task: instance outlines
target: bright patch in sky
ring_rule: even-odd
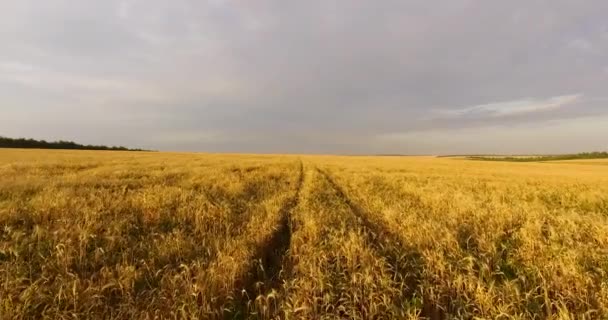
[[[520,115],[528,113],[541,112],[558,108],[569,105],[577,101],[582,96],[579,94],[570,95],[558,96],[546,99],[525,99],[513,101],[492,103],[474,106],[461,109],[442,110],[437,112],[441,115],[452,117],[485,116],[490,117],[498,117],[514,115]]]

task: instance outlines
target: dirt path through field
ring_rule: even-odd
[[[329,183],[341,199],[350,209],[360,222],[370,245],[379,255],[384,257],[393,270],[395,280],[402,283],[406,299],[412,299],[414,296],[422,280],[423,261],[421,255],[416,249],[409,246],[402,237],[392,232],[384,220],[378,217],[374,218],[372,214],[368,212],[349,197],[345,191],[328,172],[319,168],[315,168]],[[435,305],[425,305],[421,316],[432,319],[443,319],[445,318],[441,311]]]
[[[293,196],[284,203],[280,211],[280,222],[278,227],[269,237],[257,250],[255,257],[256,263],[254,263],[248,273],[249,277],[244,282],[241,289],[243,298],[238,308],[242,314],[247,314],[246,310],[250,309],[249,302],[260,296],[265,297],[270,296],[273,290],[278,291],[285,279],[289,278],[291,268],[286,257],[291,243],[292,231],[292,212],[298,205],[300,201],[301,192],[304,182],[304,167],[302,161],[300,161],[299,175],[296,190]]]

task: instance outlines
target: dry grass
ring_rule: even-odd
[[[595,319],[608,317],[608,166],[600,160],[541,163],[486,162],[418,157],[352,157],[221,155],[68,151],[0,150],[0,319],[67,318],[163,319],[167,318],[412,319],[416,318]]]

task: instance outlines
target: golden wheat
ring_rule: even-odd
[[[543,163],[484,162],[445,158],[224,155],[204,154],[21,150],[0,150],[0,319],[63,318],[160,319],[171,318],[210,319],[233,318],[272,319],[443,319],[447,318],[558,319],[595,319],[608,317],[608,160],[583,160]]]

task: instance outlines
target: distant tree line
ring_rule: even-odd
[[[509,156],[503,157],[481,156],[471,156],[467,158],[474,160],[491,161],[527,162],[550,161],[568,160],[589,159],[604,159],[608,158],[608,152],[587,152],[583,153],[576,154],[556,155],[534,156],[528,156],[515,157]]]
[[[9,138],[0,136],[0,148],[25,148],[48,149],[58,149],[91,150],[99,150],[122,151],[148,151],[150,150],[138,149],[131,149],[126,147],[120,146],[85,145],[79,144],[72,141],[62,141],[64,140],[48,142],[44,140],[40,140],[21,138]]]

